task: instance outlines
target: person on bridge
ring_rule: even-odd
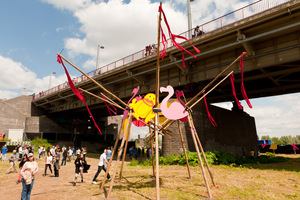
[[[92,182],[93,184],[97,184],[96,178],[97,178],[101,171],[103,169],[106,174],[106,170],[104,164],[106,163],[108,164],[106,157],[107,153],[107,149],[105,149],[103,154],[101,154],[98,166],[98,169],[94,177]],[[110,178],[109,172],[107,175],[107,179],[110,180],[111,180],[111,176]]]

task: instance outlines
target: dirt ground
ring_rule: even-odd
[[[211,166],[211,168],[217,187],[212,187],[209,177],[210,189],[214,199],[300,199],[300,155],[292,156],[296,160],[290,163],[270,165],[265,165],[262,167],[252,168],[224,166]],[[66,166],[61,166],[58,179],[51,176],[49,170],[47,176],[43,178],[44,166],[44,158],[38,161],[40,170],[36,176],[31,196],[31,200],[50,200],[59,199],[68,200],[87,199],[85,200],[101,199],[105,199],[105,192],[100,191],[100,184],[103,180],[104,172],[102,171],[98,177],[98,185],[92,184],[93,177],[96,172],[100,154],[88,155],[87,161],[91,166],[90,170],[84,174],[84,183],[78,181],[77,185],[73,186],[75,171],[74,161],[68,162]],[[192,179],[188,179],[187,168],[184,166],[160,166],[160,195],[161,199],[207,199],[207,193],[200,167],[191,167],[191,171]],[[128,160],[124,166],[123,177],[119,185],[117,175],[116,178],[111,199],[156,199],[155,179],[152,175],[152,167],[147,166],[128,166]],[[16,184],[18,173],[5,174],[9,166],[8,161],[4,162],[0,161],[0,199],[11,200],[21,199],[22,184]],[[111,183],[106,181],[105,188],[106,194]],[[111,173],[114,168],[114,161],[110,171]]]

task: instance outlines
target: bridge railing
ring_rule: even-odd
[[[220,17],[203,24],[199,25],[200,35],[195,36],[193,35],[194,29],[189,30],[178,35],[190,38],[189,36],[196,37],[223,27],[230,24],[248,17],[259,13],[292,0],[260,0],[253,3]],[[148,56],[146,49],[144,49],[130,55],[97,69],[87,73],[91,77],[95,77],[114,69],[138,60]],[[52,93],[58,92],[62,89],[69,87],[68,83],[66,82],[46,91],[40,93],[33,96],[33,100],[43,97]],[[74,84],[76,84],[87,80],[87,78],[83,75],[73,79]],[[168,38],[167,48],[174,46]],[[152,52],[149,55],[156,54]]]

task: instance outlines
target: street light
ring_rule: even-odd
[[[187,0],[187,5],[188,19],[188,31],[189,29],[188,33],[188,37],[190,37],[187,39],[191,39],[193,37],[191,36],[192,30],[191,31],[192,27],[191,13],[191,9],[190,2],[192,2],[195,0]]]
[[[56,72],[51,72],[50,74],[49,85],[48,89],[52,88],[51,87],[51,83],[52,79],[51,81],[52,77],[52,74],[56,74]]]
[[[104,49],[104,46],[102,46],[98,45],[97,50],[97,58],[96,67],[96,71],[99,67],[99,59],[100,49]]]

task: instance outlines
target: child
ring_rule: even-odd
[[[47,157],[45,159],[45,170],[43,176],[46,176],[47,168],[48,166],[49,168],[49,169],[52,175],[52,169],[51,168],[53,161],[53,157],[52,157],[50,152],[47,152]]]
[[[78,154],[76,159],[74,163],[75,165],[75,180],[73,185],[75,186],[76,184],[77,179],[79,172],[81,176],[81,182],[83,182],[83,172],[84,166],[86,163],[85,159],[83,158],[83,154]]]

